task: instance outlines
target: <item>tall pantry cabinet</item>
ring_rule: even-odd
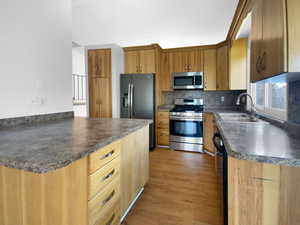
[[[91,50],[88,50],[88,66],[89,88],[89,105],[90,117],[95,118],[101,118],[99,117],[107,118],[112,117],[112,112],[111,79],[111,49],[95,49]]]

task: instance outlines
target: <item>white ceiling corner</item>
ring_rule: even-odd
[[[112,0],[108,1],[100,0],[73,0],[73,23],[72,27],[73,35],[73,41],[82,45],[94,45],[114,43],[122,46],[145,45],[145,44],[158,43],[164,48],[178,47],[199,45],[214,44],[222,41],[226,38],[238,1],[239,0],[139,0]]]

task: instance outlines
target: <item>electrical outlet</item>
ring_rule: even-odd
[[[221,96],[221,102],[223,103],[225,100],[225,96]]]

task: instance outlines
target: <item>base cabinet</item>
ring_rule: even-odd
[[[150,128],[146,127],[138,131],[127,136],[121,140],[121,196],[121,215],[124,215],[132,202],[140,191],[145,185],[149,179],[149,129]]]
[[[86,157],[76,161],[63,168],[41,174],[0,166],[0,225],[119,225],[121,216],[126,212],[128,208],[139,192],[145,185],[149,179],[149,126],[145,126],[123,138],[112,143],[100,149]]]
[[[300,224],[300,196],[297,194],[300,187],[300,168],[275,165],[273,164],[261,163],[237,159],[229,157],[228,162],[228,184],[229,218],[228,225],[240,225],[244,224],[251,225],[293,225]]]
[[[157,128],[157,144],[160,146],[169,146],[169,134],[170,136],[169,127],[169,112],[159,111],[157,114],[157,124],[156,122]]]

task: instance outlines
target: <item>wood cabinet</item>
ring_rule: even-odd
[[[227,44],[217,48],[217,76],[216,89],[219,90],[229,90],[229,48]]]
[[[172,71],[175,72],[202,72],[203,70],[203,63],[202,50],[198,49],[193,49],[195,50],[185,50],[187,51],[182,50],[174,52],[172,52],[173,57],[172,58]]]
[[[286,72],[287,72],[287,35],[286,22],[287,24],[286,15],[286,1],[282,0],[255,0],[252,12],[251,46],[251,81],[256,81]]]
[[[276,165],[236,159],[229,156],[228,161],[228,184],[229,216],[228,225],[235,225],[245,224],[250,225],[283,225],[281,224],[290,225],[298,224],[300,220],[300,211],[299,207],[300,203],[300,197],[296,194],[299,188],[300,174],[299,168]]]
[[[233,40],[232,42],[230,50],[230,71],[229,75],[230,85],[230,90],[243,90],[247,89],[247,53],[248,39],[246,38],[241,38],[243,39]]]
[[[96,49],[92,50],[88,50],[88,75],[93,78],[100,78],[98,77],[105,78],[110,78],[111,76],[111,49]]]
[[[160,91],[171,91],[173,90],[172,83],[172,57],[173,57],[172,53],[166,52],[162,52],[161,55],[161,70],[159,83]]]
[[[204,113],[203,127],[204,137],[203,135],[204,143],[204,150],[212,154],[215,154],[216,150],[214,145],[212,139],[216,130],[216,128],[214,116],[212,113]]]
[[[89,77],[89,90],[90,96],[89,101],[90,117],[97,118],[103,117],[106,118],[112,117],[112,109],[111,82],[111,78],[95,78]]]
[[[156,71],[156,62],[155,49],[145,49],[141,50],[126,50],[125,53],[125,73],[155,73]]]
[[[0,225],[46,225],[50,224],[65,225],[87,225],[88,215],[87,203],[88,201],[87,194],[88,190],[87,169],[88,171],[87,159],[83,158],[61,169],[56,170],[43,174],[39,174],[1,166],[0,169]]]
[[[156,122],[157,130],[156,128],[157,134],[157,144],[161,146],[169,146],[169,112],[167,112],[159,111],[157,114],[157,124]]]
[[[122,144],[121,155],[121,189],[122,193],[121,198],[121,212],[123,216],[141,190],[144,185],[146,184],[149,179],[149,128],[148,126],[140,130],[127,136],[121,140]]]
[[[111,80],[111,49],[98,49],[96,50],[88,50],[88,67],[89,75],[88,73],[89,81],[89,107],[90,117],[111,117],[112,113]]]
[[[119,225],[121,216],[125,213],[136,196],[145,185],[149,179],[149,126],[145,126],[121,139],[114,142],[98,150],[86,157],[78,160],[63,168],[55,170],[42,174],[34,173],[0,166],[0,225],[50,225]]]
[[[217,50],[215,49],[206,49],[203,54],[204,58],[204,70],[203,68],[204,76],[204,90],[216,90],[216,86],[217,62]]]

